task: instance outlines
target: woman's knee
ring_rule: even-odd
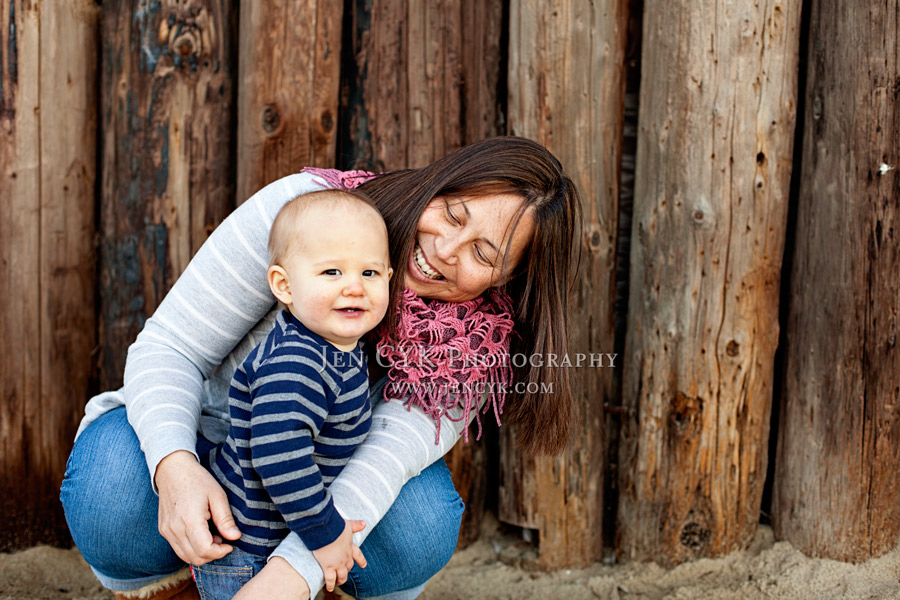
[[[87,562],[98,571],[116,578],[139,577],[178,568],[178,559],[158,533],[157,524],[158,501],[152,490],[143,452],[126,417],[124,407],[102,415],[79,436],[69,458],[60,496],[72,537]],[[142,565],[146,558],[154,564]]]
[[[388,512],[364,543],[362,549],[370,565],[365,569],[354,568],[351,574],[353,593],[360,597],[375,597],[413,588],[426,582],[446,565],[456,548],[464,505],[454,487],[445,463],[441,460],[425,470],[406,484]]]

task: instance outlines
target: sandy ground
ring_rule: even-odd
[[[770,528],[761,527],[751,548],[719,559],[702,559],[667,570],[654,564],[594,565],[586,569],[541,573],[522,568],[533,552],[515,538],[498,532],[496,528],[487,526],[481,541],[456,554],[448,566],[427,585],[423,600],[485,599],[606,600],[733,600],[737,599],[858,600],[900,599],[900,548],[884,556],[856,565],[806,557],[785,542],[775,542]],[[113,597],[99,585],[76,550],[37,547],[21,552],[0,555],[0,600],[22,599],[73,600],[109,600]]]

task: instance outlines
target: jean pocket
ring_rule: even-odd
[[[214,561],[201,566],[191,565],[193,576],[202,600],[230,600],[240,589],[244,585],[250,581],[254,574],[254,568],[250,565],[243,566],[218,564]]]

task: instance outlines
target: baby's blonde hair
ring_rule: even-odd
[[[291,250],[292,244],[297,240],[296,233],[303,225],[302,217],[310,207],[322,203],[328,203],[332,206],[342,206],[361,205],[372,209],[378,217],[386,231],[386,228],[379,212],[370,199],[360,192],[356,191],[336,189],[328,189],[301,195],[288,202],[279,210],[271,227],[268,242],[269,266],[282,264],[285,257]]]

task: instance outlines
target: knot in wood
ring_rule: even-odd
[[[199,55],[202,51],[202,38],[195,24],[181,23],[180,26],[171,28],[169,32],[170,39],[169,40],[170,50],[184,57],[192,54]]]
[[[603,254],[604,247],[603,243],[604,237],[600,228],[596,224],[592,224],[585,233],[586,242],[589,250],[592,254],[597,255]]]
[[[692,434],[699,427],[703,404],[703,399],[698,397],[691,397],[679,392],[677,392],[670,407],[669,417],[670,433],[675,439],[681,439]]]
[[[334,126],[334,121],[332,113],[328,109],[322,113],[320,118],[320,122],[322,129],[326,132],[331,132]]]
[[[740,347],[739,343],[732,339],[728,343],[726,346],[726,355],[733,357],[738,356]]]
[[[823,104],[824,102],[822,96],[817,94],[814,99],[812,112],[814,121],[817,121],[821,119],[823,112]]]
[[[272,104],[268,104],[263,107],[261,120],[261,124],[264,131],[269,134],[272,134],[276,132],[281,122],[280,112],[276,106]]]
[[[698,522],[690,522],[683,527],[680,536],[680,543],[684,546],[693,550],[698,550],[704,547],[708,544],[711,537],[711,533],[709,529],[703,528]]]

